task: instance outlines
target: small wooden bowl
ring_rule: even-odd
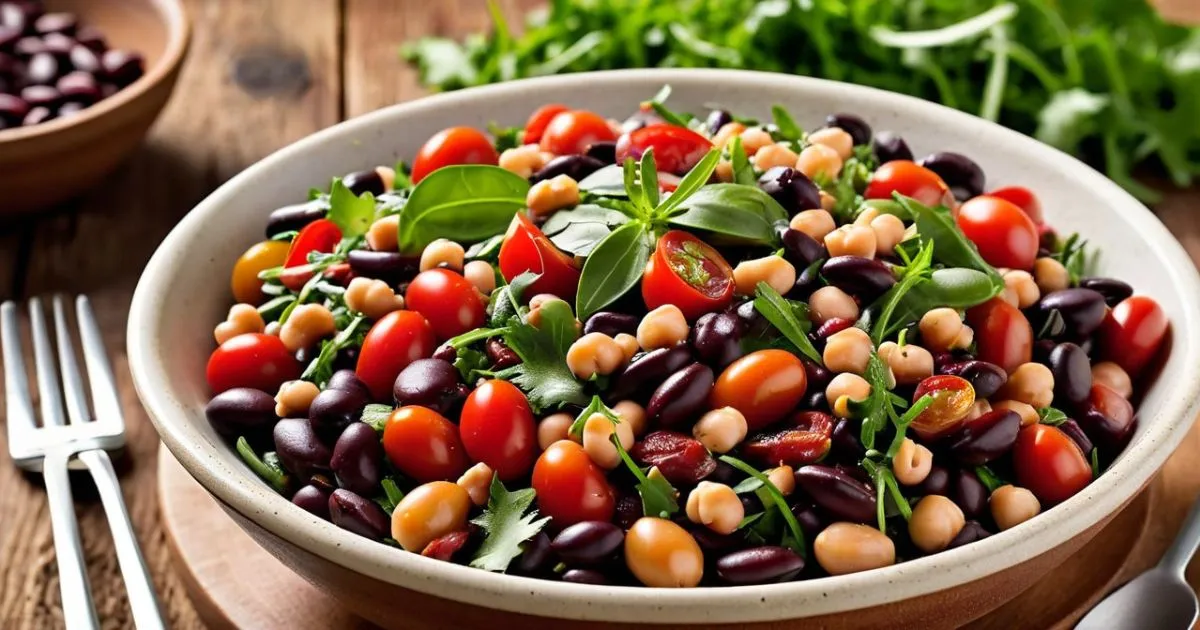
[[[136,51],[145,57],[146,71],[141,78],[112,96],[72,116],[29,127],[19,127],[0,131],[0,216],[35,211],[68,200],[97,184],[136,148],[168,100],[187,51],[190,35],[189,24],[180,0],[45,0],[47,11],[73,12],[85,23],[102,31],[111,47]]]

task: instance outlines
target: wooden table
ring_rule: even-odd
[[[163,237],[187,211],[228,178],[272,151],[340,120],[421,95],[415,73],[397,59],[397,42],[429,33],[457,37],[488,26],[483,0],[186,0],[195,29],[191,54],[172,102],[138,154],[101,188],[63,212],[0,228],[0,299],[58,292],[91,294],[120,385],[129,429],[129,449],[122,465],[122,487],[172,628],[202,628],[173,568],[159,521],[155,496],[155,454],[160,444],[134,393],[124,356],[126,312],[141,269]],[[48,512],[40,478],[23,476],[7,460],[5,438],[0,433],[0,627],[8,629],[61,627],[62,619]],[[98,499],[84,488],[75,491],[90,576],[104,628],[133,627],[115,557]],[[1200,261],[1200,190],[1172,193],[1155,209],[1196,260]],[[1200,488],[1200,481],[1174,491],[1157,516],[1178,520]],[[509,16],[537,2],[533,0],[504,1]],[[1200,431],[1187,438],[1200,442]]]

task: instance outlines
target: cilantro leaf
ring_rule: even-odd
[[[668,518],[679,511],[679,507],[677,499],[678,492],[661,473],[656,467],[652,467],[649,473],[644,473],[632,459],[622,445],[615,432],[609,437],[625,465],[638,481],[636,488],[642,500],[644,515],[662,518]]]
[[[527,488],[509,492],[495,475],[490,486],[488,505],[484,512],[470,522],[482,527],[486,536],[468,566],[491,571],[504,572],[512,560],[522,553],[522,545],[544,528],[551,519],[550,517],[537,518],[537,509],[529,510],[536,494],[535,489]]]
[[[330,194],[330,208],[326,217],[340,228],[344,237],[352,237],[361,235],[366,233],[374,219],[376,207],[374,195],[368,191],[359,196],[354,195],[340,179],[334,179]]]
[[[823,364],[822,357],[816,350],[806,333],[804,323],[796,315],[795,311],[788,301],[781,296],[778,292],[765,282],[759,282],[756,288],[756,296],[753,303],[755,309],[761,313],[800,353],[818,364]]]

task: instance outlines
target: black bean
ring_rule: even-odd
[[[960,376],[971,383],[977,399],[991,398],[1007,381],[1007,374],[1001,367],[985,361],[975,360],[946,363],[937,373]]]
[[[818,390],[807,393],[801,403],[801,408],[806,410],[829,411],[829,407],[824,390]]]
[[[850,134],[855,145],[865,145],[871,142],[872,138],[872,129],[862,118],[854,114],[846,113],[837,113],[826,116],[825,123],[826,127],[836,127],[845,131]]]
[[[778,166],[768,169],[758,180],[758,187],[778,202],[789,215],[794,215],[803,210],[821,208],[819,189],[806,175],[790,167],[784,166]]]
[[[34,22],[34,31],[39,34],[57,33],[72,34],[75,32],[78,26],[78,19],[75,14],[67,12],[56,12],[54,13],[47,13],[38,18]]]
[[[337,489],[330,495],[329,502],[330,520],[339,527],[371,539],[380,540],[390,533],[390,519],[380,506],[374,502],[345,489]]]
[[[541,169],[534,173],[530,179],[534,183],[556,177],[560,175],[567,175],[578,182],[605,165],[601,160],[583,155],[562,155],[552,159]]]
[[[1072,419],[1068,419],[1057,426],[1061,431],[1071,438],[1085,455],[1089,455],[1094,446],[1092,442],[1077,422]]]
[[[1036,306],[1041,324],[1051,315],[1051,311],[1057,311],[1062,318],[1067,334],[1074,338],[1086,337],[1098,329],[1104,318],[1106,311],[1105,297],[1095,290],[1084,288],[1068,288],[1044,295]],[[1035,323],[1035,332],[1040,327]]]
[[[614,164],[616,160],[616,146],[615,142],[596,142],[588,146],[585,155],[589,157],[597,160],[606,165]]]
[[[369,391],[365,384],[360,380],[352,369],[342,369],[334,372],[326,385],[326,389],[348,390],[352,392],[358,392],[364,397],[369,397]]]
[[[329,209],[329,203],[327,199],[317,198],[304,203],[281,207],[271,212],[268,218],[265,233],[269,237],[288,231],[298,231],[310,223],[324,217]]]
[[[981,540],[991,535],[977,520],[971,520],[966,522],[964,526],[948,545],[947,549],[955,548]]]
[[[375,169],[358,171],[347,174],[342,178],[342,182],[354,195],[361,195],[369,191],[373,195],[380,195],[387,191],[388,187],[379,172]]]
[[[952,152],[938,152],[921,159],[920,164],[938,174],[950,188],[957,200],[962,201],[982,194],[985,187],[985,176],[983,171],[976,162],[961,154]]]
[[[551,547],[560,560],[573,565],[577,564],[590,565],[598,564],[608,559],[621,548],[624,540],[624,533],[620,528],[608,521],[584,521],[569,526],[561,531],[551,542]]]
[[[549,536],[540,531],[524,544],[522,552],[510,567],[513,572],[520,575],[533,576],[547,572],[552,565],[551,560],[552,553]]]
[[[823,286],[820,271],[823,261],[813,261],[815,262],[798,273],[796,282],[786,296],[790,299],[806,301],[811,294]]]
[[[1020,415],[1010,410],[992,410],[965,424],[949,438],[949,447],[956,460],[961,464],[969,466],[977,466],[985,464],[1007,453],[1015,443],[1020,426]]]
[[[731,309],[735,312],[742,323],[743,333],[743,337],[749,337],[760,336],[769,331],[773,327],[754,306],[754,300],[748,300]]]
[[[446,344],[438,347],[431,356],[431,358],[453,363],[457,358],[457,350],[451,345]]]
[[[122,87],[128,86],[143,75],[143,57],[137,53],[113,49],[104,52],[101,58],[101,65],[107,79]]]
[[[33,85],[52,85],[61,73],[61,65],[58,60],[53,54],[43,51],[33,55],[26,63],[25,81]]]
[[[309,410],[309,419],[312,429],[327,439],[335,439],[349,424],[360,420],[362,411],[370,399],[354,389],[335,389],[327,388],[319,393],[313,400]]]
[[[698,363],[694,363],[669,376],[655,391],[646,407],[647,417],[667,427],[675,427],[695,420],[706,407],[709,393],[714,383],[714,373],[708,366]]]
[[[459,388],[460,382],[460,373],[452,364],[439,359],[427,358],[414,361],[404,368],[398,375],[393,388],[393,393],[397,405],[418,405],[426,407],[445,415],[463,400],[462,392]]]
[[[896,283],[895,275],[887,265],[878,260],[857,256],[837,256],[827,260],[821,267],[821,274],[828,283],[841,289],[847,293],[868,302],[881,295]]]
[[[314,485],[310,484],[302,487],[292,496],[292,503],[300,507],[306,511],[325,520],[329,520],[330,516],[329,507],[329,498],[330,492],[321,489]]]
[[[700,317],[690,331],[689,341],[698,360],[720,370],[742,356],[743,352],[740,342],[742,323],[736,315],[726,312],[708,313]]]
[[[802,571],[805,564],[803,558],[790,549],[778,546],[761,546],[733,552],[719,559],[716,564],[717,574],[720,579],[728,584],[739,585],[762,584],[782,582],[792,579]]]
[[[968,518],[976,518],[984,514],[987,507],[988,491],[971,470],[961,469],[950,473],[950,480],[951,490],[949,498],[961,509]]]
[[[330,461],[330,466],[340,486],[358,494],[369,495],[374,491],[380,482],[382,476],[380,468],[383,458],[383,453],[379,436],[372,427],[362,422],[354,422],[347,426],[335,444]]]
[[[375,251],[363,249],[356,249],[349,252],[348,261],[351,269],[356,276],[384,280],[390,284],[394,284],[413,275],[417,268],[419,261],[416,257],[403,254],[399,252]]]
[[[599,311],[589,317],[584,325],[583,333],[588,334],[594,332],[600,332],[613,338],[622,333],[635,335],[639,322],[638,318],[634,315],[612,311]]]
[[[685,343],[669,348],[662,348],[636,355],[620,375],[615,378],[608,392],[611,400],[619,401],[630,398],[640,393],[651,391],[669,376],[682,368],[692,360],[689,346]]]
[[[314,472],[330,470],[331,453],[329,448],[319,439],[309,423],[302,419],[282,419],[274,426],[273,433],[275,449],[284,468],[295,475],[303,482],[307,482]]]
[[[1090,362],[1086,353],[1078,346],[1072,343],[1060,343],[1049,354],[1048,363],[1054,378],[1054,390],[1056,398],[1072,403],[1064,406],[1078,405],[1087,399],[1091,390],[1093,381]]]
[[[277,419],[275,412],[276,403],[272,395],[260,390],[249,388],[233,388],[217,394],[207,404],[205,409],[206,417],[218,434],[230,439],[235,439],[240,436],[263,431],[271,426]]]
[[[949,470],[943,466],[937,464],[933,464],[928,475],[922,482],[913,487],[914,491],[920,496],[935,495],[940,495],[945,496],[949,494],[951,477]]]
[[[608,585],[609,581],[607,577],[599,571],[591,569],[569,569],[562,574],[561,579],[562,581],[571,583],[597,585]]]
[[[733,121],[733,116],[729,111],[722,109],[713,109],[706,118],[706,127],[710,135],[716,135],[723,126]]]
[[[497,370],[506,368],[522,363],[519,355],[505,344],[503,340],[493,337],[485,341],[485,354],[491,362],[492,369]]]
[[[913,160],[913,154],[902,137],[890,131],[882,131],[874,135],[872,145],[875,155],[881,164],[896,160]]]
[[[17,96],[3,93],[0,93],[0,122],[13,126],[20,124],[28,113],[30,108],[28,104]]]
[[[842,469],[816,464],[803,467],[795,471],[795,480],[798,486],[824,510],[840,518],[859,523],[873,522],[876,517],[876,502],[874,490],[866,484],[853,477]]]
[[[1079,283],[1080,287],[1094,290],[1104,296],[1105,301],[1110,307],[1114,307],[1122,301],[1133,295],[1133,287],[1127,283],[1113,278],[1099,277],[1089,277],[1087,278],[1082,278]]]
[[[780,233],[781,242],[783,247],[783,257],[797,269],[804,269],[816,262],[827,257],[828,253],[825,245],[803,232],[784,226]]]

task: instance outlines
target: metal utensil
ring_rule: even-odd
[[[111,529],[135,624],[142,629],[164,629],[159,604],[107,451],[124,447],[125,427],[114,377],[105,352],[100,331],[86,296],[77,297],[76,314],[95,414],[90,414],[61,295],[52,299],[58,356],[57,367],[40,299],[30,299],[29,306],[42,426],[37,425],[26,375],[16,304],[10,301],[0,305],[0,344],[3,348],[9,450],[14,463],[23,469],[43,472],[48,496],[65,621],[68,630],[99,627],[95,607],[90,593],[67,467],[77,460],[87,467],[95,482]],[[63,374],[60,388],[59,369]]]

